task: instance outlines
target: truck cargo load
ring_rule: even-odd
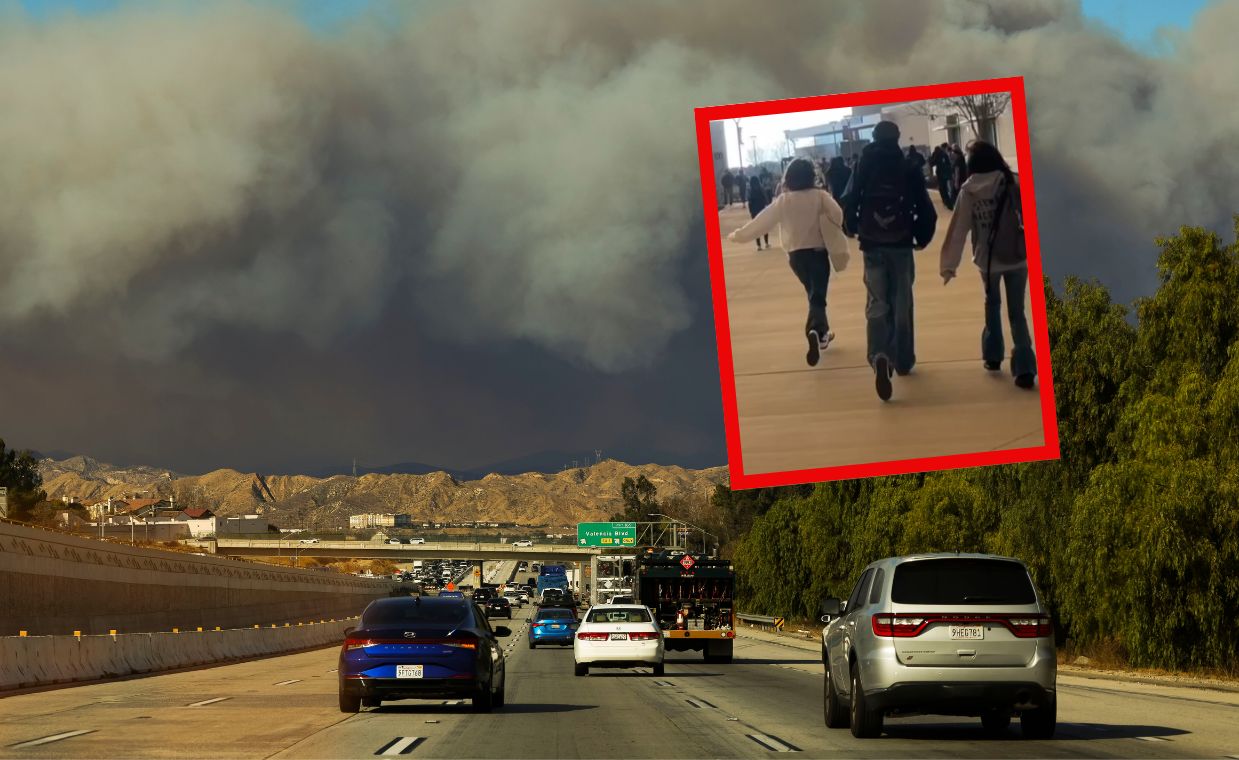
[[[664,644],[667,651],[702,651],[706,662],[727,663],[732,661],[735,632],[734,596],[735,580],[734,568],[729,560],[711,559],[703,555],[650,551],[637,558],[636,575],[633,591],[637,602],[651,608],[664,632]]]

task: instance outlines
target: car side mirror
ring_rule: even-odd
[[[837,616],[841,614],[843,607],[839,599],[831,597],[823,600],[820,606],[820,613],[823,618]],[[828,622],[826,619],[822,622]]]
[[[505,637],[509,636],[513,633],[510,628],[506,626],[495,626],[494,632],[497,637]]]

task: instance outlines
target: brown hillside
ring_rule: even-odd
[[[175,495],[178,505],[208,507],[223,515],[260,513],[283,525],[346,526],[348,515],[367,512],[391,512],[409,514],[416,520],[459,521],[500,521],[539,525],[571,525],[577,522],[605,519],[621,507],[620,488],[624,478],[643,474],[657,486],[659,498],[709,494],[717,484],[727,482],[726,467],[690,471],[676,466],[646,465],[635,466],[613,460],[557,473],[527,473],[513,476],[492,474],[475,481],[458,482],[443,471],[424,475],[369,474],[358,477],[267,476],[227,469],[196,476],[136,478],[132,483],[117,476],[134,472],[135,468],[120,469],[94,462],[90,468],[67,467],[50,459],[40,464],[49,498],[72,496],[90,503],[108,497],[121,498],[143,490],[150,496]],[[143,474],[158,472],[148,468],[139,468]]]

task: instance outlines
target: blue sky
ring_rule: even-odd
[[[1164,25],[1186,27],[1198,11],[1213,0],[1081,0],[1084,14],[1108,26],[1134,45],[1151,52],[1157,49],[1157,29]],[[375,0],[253,0],[253,1],[292,6],[315,29],[328,29],[361,13],[368,7],[375,4]],[[61,11],[69,10],[82,14],[105,12],[116,7],[123,0],[18,0],[18,4],[36,19],[44,19]]]

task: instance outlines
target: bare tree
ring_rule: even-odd
[[[912,103],[909,109],[914,113],[937,118],[955,115],[971,125],[974,132],[979,139],[998,145],[996,124],[998,119],[1010,105],[1011,97],[1009,92],[976,94]]]

